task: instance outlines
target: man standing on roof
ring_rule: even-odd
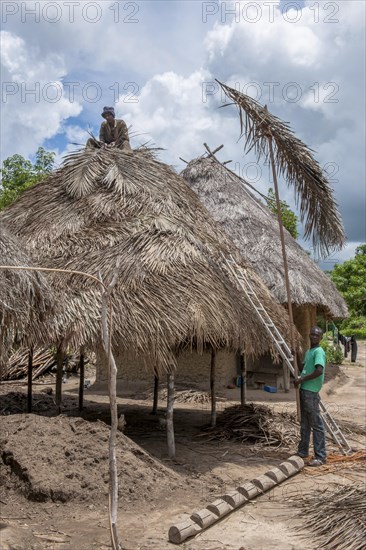
[[[122,119],[115,119],[115,112],[113,107],[108,107],[104,107],[101,116],[106,120],[100,125],[99,142],[93,139],[89,139],[86,145],[88,147],[96,147],[100,146],[109,147],[116,147],[124,151],[132,151],[129,140],[127,125]]]
[[[324,378],[326,359],[324,350],[320,347],[320,343],[323,333],[320,327],[314,326],[310,331],[310,348],[306,352],[301,374],[294,382],[296,388],[300,385],[301,434],[301,439],[298,448],[298,455],[303,458],[308,457],[311,429],[313,432],[313,442],[315,458],[307,465],[312,466],[320,466],[326,463],[325,432],[319,405],[320,400],[319,393],[324,382]]]

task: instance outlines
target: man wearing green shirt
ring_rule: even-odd
[[[301,374],[294,383],[296,387],[300,386],[301,433],[301,438],[298,449],[298,455],[303,458],[308,456],[311,431],[313,431],[313,442],[315,458],[307,465],[312,466],[320,466],[326,463],[325,432],[319,406],[320,399],[319,394],[323,384],[326,361],[324,350],[320,347],[320,343],[323,333],[321,328],[316,326],[310,329],[310,342],[311,346],[305,355],[303,367]]]

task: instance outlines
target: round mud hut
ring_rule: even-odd
[[[52,342],[51,329],[46,318],[53,312],[54,298],[50,284],[42,274],[34,271],[9,269],[0,269],[0,379],[5,373],[5,363],[13,345],[22,345],[30,347],[38,345],[43,345]],[[32,266],[28,256],[22,249],[21,243],[9,232],[2,222],[0,228],[0,265],[5,266]]]
[[[236,282],[228,272],[222,257],[232,254],[237,262],[246,269],[259,298],[284,337],[288,340],[288,317],[256,273],[242,258],[232,242],[215,222],[196,194],[172,168],[158,161],[152,151],[142,148],[129,153],[116,149],[83,149],[67,157],[63,166],[37,185],[25,191],[18,201],[1,213],[0,220],[14,233],[20,235],[34,261],[41,266],[82,271],[108,282],[113,278],[118,257],[121,263],[112,297],[113,325],[112,344],[118,367],[118,377],[129,390],[150,386],[152,375],[175,370],[177,383],[208,388],[212,350],[216,352],[216,385],[227,385],[238,372],[237,351],[245,348],[246,354],[254,357],[266,352],[276,355],[273,343],[245,295],[239,291]],[[53,274],[50,279],[55,290],[66,294],[63,307],[54,320],[57,333],[74,348],[83,347],[97,351],[97,383],[107,383],[107,367],[101,344],[101,289],[97,282],[78,275]]]
[[[195,191],[204,205],[224,232],[232,239],[242,255],[265,283],[273,296],[280,304],[286,305],[287,301],[280,237],[277,219],[266,206],[252,194],[239,177],[230,171],[213,156],[206,156],[191,160],[181,174],[190,187]],[[291,294],[295,325],[303,338],[305,349],[308,344],[308,336],[310,327],[315,324],[317,315],[322,315],[329,319],[348,317],[347,307],[344,300],[332,282],[285,228],[285,240],[288,259]],[[268,370],[271,360],[261,360],[261,364]]]

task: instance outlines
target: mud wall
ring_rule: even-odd
[[[194,388],[209,392],[210,386],[210,375],[211,353],[205,353],[200,355],[194,351],[186,351],[178,357],[178,365],[175,377],[175,386],[187,389]],[[143,357],[138,357],[126,353],[115,355],[118,371],[117,377],[119,385],[123,381],[123,385],[126,390],[135,390],[151,389],[153,381],[153,370]],[[216,380],[217,390],[224,388],[238,375],[238,363],[236,354],[219,351],[216,357]],[[97,352],[97,361],[96,384],[105,384],[107,381],[107,367],[103,352]]]

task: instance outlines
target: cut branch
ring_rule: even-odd
[[[116,393],[117,366],[112,351],[111,341],[112,333],[112,308],[110,299],[112,291],[117,281],[120,268],[120,258],[118,258],[111,283],[107,287],[104,285],[100,275],[100,281],[103,285],[102,298],[102,310],[101,314],[102,328],[102,339],[104,351],[108,359],[109,387],[110,406],[111,416],[111,427],[109,441],[109,465],[110,487],[109,503],[110,517],[111,539],[113,550],[121,550],[121,546],[119,542],[117,526],[118,514],[118,475],[116,455],[116,441],[118,425],[118,415]],[[108,325],[108,317],[109,319],[109,328]]]
[[[225,93],[236,105],[239,111],[241,137],[245,136],[244,148],[246,152],[253,150],[256,155],[258,162],[263,156],[266,161],[269,155],[268,137],[272,136],[274,149],[275,165],[279,176],[283,176],[288,186],[294,188],[296,205],[300,208],[300,218],[305,227],[304,237],[308,240],[311,236],[314,247],[318,249],[322,255],[327,255],[332,250],[339,250],[345,245],[345,234],[338,208],[333,196],[333,191],[325,173],[313,156],[313,152],[301,140],[297,138],[288,124],[272,114],[264,107],[248,96],[222,83],[217,81]]]

